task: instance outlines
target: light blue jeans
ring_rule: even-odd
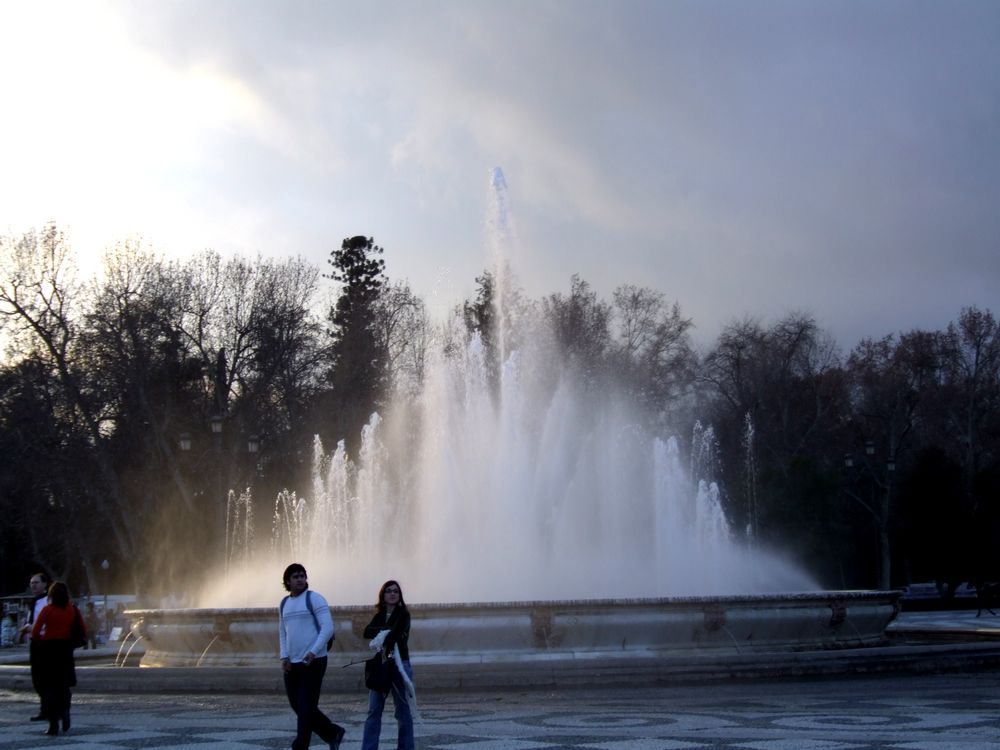
[[[414,750],[415,746],[412,714],[408,703],[405,684],[397,671],[392,683],[391,692],[395,706],[395,716],[398,726],[397,750]],[[383,710],[387,696],[379,692],[370,690],[368,713],[365,723],[361,750],[378,750]],[[413,676],[412,668],[409,661],[403,661],[402,665],[411,680]]]

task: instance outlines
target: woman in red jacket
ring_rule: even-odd
[[[65,583],[55,581],[50,585],[48,595],[49,604],[42,609],[32,628],[32,639],[35,645],[39,677],[38,683],[42,704],[42,712],[49,723],[45,735],[58,735],[60,719],[64,733],[70,729],[70,709],[71,695],[70,688],[76,685],[76,680],[73,650],[78,640],[85,638],[85,629],[81,613],[70,601],[68,589]]]

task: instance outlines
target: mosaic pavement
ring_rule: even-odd
[[[997,750],[1000,746],[1000,671],[940,676],[894,676],[806,681],[774,681],[606,690],[434,692],[421,695],[422,724],[418,727],[418,747],[424,750],[558,750],[571,747],[598,750],[697,750],[703,748],[754,750],[846,750],[863,749],[922,750]],[[38,704],[26,693],[0,693],[0,749],[9,750],[53,749],[79,750],[155,748],[159,750],[247,750],[287,748],[295,722],[281,695],[137,696],[75,695],[71,733],[54,738],[41,736],[42,725],[26,721]],[[364,709],[363,696],[324,695],[321,705],[331,717],[348,727],[343,750],[358,750]],[[395,727],[389,707],[384,720],[382,748],[392,747]],[[323,747],[316,737],[312,747]]]

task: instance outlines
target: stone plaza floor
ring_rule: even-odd
[[[417,746],[425,750],[556,750],[563,748],[589,748],[593,750],[695,750],[703,748],[798,750],[995,750],[1000,747],[1000,670],[940,675],[893,675],[797,680],[778,679],[659,687],[547,690],[428,691],[419,696],[422,721],[418,726]],[[60,747],[69,750],[126,750],[134,748],[228,750],[289,747],[295,720],[282,695],[169,695],[75,694],[72,731],[54,738],[41,736],[42,724],[27,721],[37,708],[37,699],[28,692],[0,692],[0,749],[13,750]],[[320,707],[348,729],[343,750],[359,749],[366,702],[366,694],[324,694]],[[395,748],[391,700],[384,718],[381,748]],[[324,747],[315,737],[312,747]]]

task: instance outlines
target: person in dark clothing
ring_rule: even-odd
[[[42,609],[32,629],[32,643],[36,650],[36,659],[38,667],[38,685],[42,701],[42,713],[49,723],[45,735],[58,735],[60,720],[63,733],[70,729],[71,688],[76,685],[76,678],[73,652],[74,646],[74,629],[80,634],[81,640],[86,637],[82,614],[70,601],[68,589],[64,582],[56,581],[49,586],[48,605]]]
[[[41,611],[48,604],[47,597],[50,580],[48,575],[42,571],[31,576],[29,583],[29,590],[34,598],[29,610],[28,622],[21,628],[20,634],[29,641],[29,661],[31,672],[32,685],[41,698],[41,691],[39,687],[35,652],[36,648],[31,640],[31,630]],[[31,721],[42,721],[46,719],[40,704],[39,712],[30,718]]]
[[[84,617],[84,621],[87,633],[87,639],[88,643],[85,648],[89,647],[92,651],[98,647],[98,636],[100,632],[100,621],[93,601],[88,601],[85,607]]]
[[[414,750],[414,713],[416,708],[412,669],[409,659],[408,642],[411,620],[399,583],[393,579],[384,583],[379,591],[375,614],[363,632],[363,637],[372,639],[373,650],[381,650],[387,659],[393,659],[396,666],[390,690],[393,698],[398,729],[397,750]],[[365,723],[361,750],[378,750],[382,716],[387,695],[375,690],[370,690],[368,713]]]

